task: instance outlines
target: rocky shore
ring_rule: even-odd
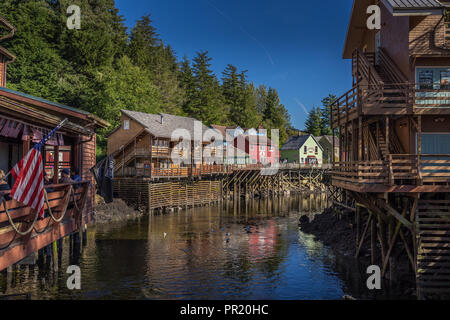
[[[96,204],[94,220],[96,224],[104,224],[120,222],[137,219],[144,215],[144,210],[136,210],[128,206],[123,200],[119,199],[114,199],[113,203],[106,204],[99,196],[96,200],[97,206]]]
[[[347,215],[340,215],[334,214],[333,208],[328,208],[321,214],[315,215],[313,219],[311,219],[305,215],[300,218],[299,225],[300,228],[303,232],[314,235],[320,241],[334,250],[345,256],[354,256],[356,253],[356,233],[353,220]],[[366,250],[370,248],[362,248]]]
[[[312,218],[305,215],[300,218],[299,225],[302,232],[314,235],[316,239],[332,249],[338,257],[341,260],[346,264],[355,264],[362,276],[358,281],[363,281],[365,274],[365,268],[370,265],[370,258],[371,254],[370,241],[365,241],[361,248],[360,254],[358,259],[355,258],[357,245],[356,244],[356,228],[353,214],[337,214],[333,208],[327,208],[323,213],[316,215]],[[403,299],[415,299],[415,276],[410,266],[408,258],[399,243],[392,255],[392,263],[395,267],[393,273],[385,275],[392,280],[383,284],[383,287],[395,288],[396,292],[404,292]],[[377,297],[376,293],[373,297],[371,293],[363,298],[387,298],[387,296]],[[377,242],[377,254],[379,255],[379,246]],[[389,290],[384,293],[389,294]],[[354,293],[358,296],[360,294]]]

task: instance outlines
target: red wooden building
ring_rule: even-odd
[[[67,118],[68,122],[58,131],[42,150],[46,170],[53,184],[49,187],[48,202],[45,206],[46,216],[41,220],[36,220],[37,213],[30,208],[14,200],[0,203],[0,271],[57,240],[85,226],[92,218],[94,202],[95,182],[90,170],[96,164],[96,128],[109,126],[106,122],[87,112],[6,88],[6,73],[7,65],[15,60],[14,56],[5,49],[0,46],[0,169],[7,173],[28,151],[63,120]],[[61,168],[77,167],[83,180],[76,188],[70,184],[58,184]],[[11,32],[7,36],[3,36],[0,40],[13,35],[16,30],[0,16],[0,24]],[[8,195],[10,191],[1,191],[0,198]],[[15,183],[10,176],[7,181],[10,187]],[[8,214],[14,223],[9,223]]]
[[[271,139],[265,136],[247,135],[241,135],[234,139],[234,146],[248,154],[249,154],[250,164],[271,164],[278,163],[280,154],[279,153],[278,145],[274,144]]]

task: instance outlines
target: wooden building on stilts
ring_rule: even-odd
[[[392,266],[390,262],[394,251],[400,250],[407,256],[416,275],[418,298],[450,294],[450,59],[450,11],[442,1],[428,0],[419,1],[365,0],[355,0],[353,6],[343,57],[352,61],[353,87],[332,105],[331,120],[334,133],[340,139],[340,162],[334,162],[332,185],[343,193],[343,205],[354,207],[357,232],[357,256],[365,241],[370,241],[372,263],[381,266],[383,277]],[[368,19],[367,8],[372,5],[379,5],[381,16],[381,29],[370,30],[366,25]]]
[[[0,46],[0,169],[7,174],[28,152],[36,144],[63,120],[68,119],[66,123],[41,149],[44,169],[48,178],[45,186],[48,194],[48,200],[45,204],[45,217],[40,219],[35,211],[22,203],[10,199],[10,189],[15,183],[11,175],[5,181],[8,186],[0,191],[0,210],[0,272],[30,255],[64,237],[77,231],[83,230],[85,226],[93,217],[94,205],[95,183],[90,170],[96,163],[96,128],[105,128],[110,124],[85,111],[5,88],[7,65],[15,60],[15,56]],[[60,183],[62,168],[76,168],[83,181],[75,183]],[[0,40],[13,36],[15,28],[0,16],[0,24],[10,32],[6,35],[0,35]]]

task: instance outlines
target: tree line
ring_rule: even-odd
[[[8,67],[8,88],[86,110],[112,123],[111,128],[101,131],[98,137],[99,154],[105,152],[106,140],[105,135],[119,125],[121,109],[153,113],[161,112],[197,118],[207,125],[215,124],[248,128],[261,125],[267,129],[279,129],[281,142],[285,141],[292,130],[289,113],[281,102],[276,89],[249,82],[246,71],[229,64],[219,78],[211,69],[211,58],[207,51],[199,51],[191,61],[185,55],[180,61],[171,46],[162,40],[149,15],[142,16],[129,31],[113,0],[1,0],[0,13],[18,29],[14,37],[1,44],[17,56],[17,61]],[[66,25],[67,16],[66,8],[73,4],[80,6],[82,14],[81,30],[69,30]]]
[[[332,135],[332,132],[330,120],[331,106],[337,98],[334,94],[330,94],[321,101],[322,106],[315,107],[309,112],[307,120],[305,122],[305,132],[312,135],[316,136]]]

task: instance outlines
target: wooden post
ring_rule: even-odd
[[[150,135],[150,178],[152,178],[153,164],[153,137],[154,136]]]
[[[390,143],[390,126],[389,117],[384,118],[386,119],[385,138],[386,136],[386,147],[388,154],[390,153],[389,149]]]
[[[58,183],[59,169],[59,146],[54,146],[54,170],[53,183],[56,184]]]
[[[28,152],[30,149],[31,140],[28,137],[27,139],[23,141],[22,146],[22,157],[26,157],[25,156]]]
[[[134,141],[134,166],[135,176],[137,176],[137,148],[136,150],[137,144],[137,139],[135,136]]]
[[[363,145],[362,138],[363,140],[362,131],[362,119],[361,115],[358,119],[358,161],[362,161],[363,159]]]
[[[417,168],[419,176],[419,185],[422,185],[422,181],[420,171],[422,151],[422,118],[419,114],[418,119],[418,126],[417,131],[418,129],[417,156]]]
[[[361,207],[358,205],[356,205],[356,216],[355,214],[356,222],[356,242],[357,246],[359,244],[360,230],[360,222],[361,218],[360,217],[361,211]]]
[[[125,162],[124,149],[126,148],[123,148],[122,151],[122,176],[124,176],[124,168]]]

